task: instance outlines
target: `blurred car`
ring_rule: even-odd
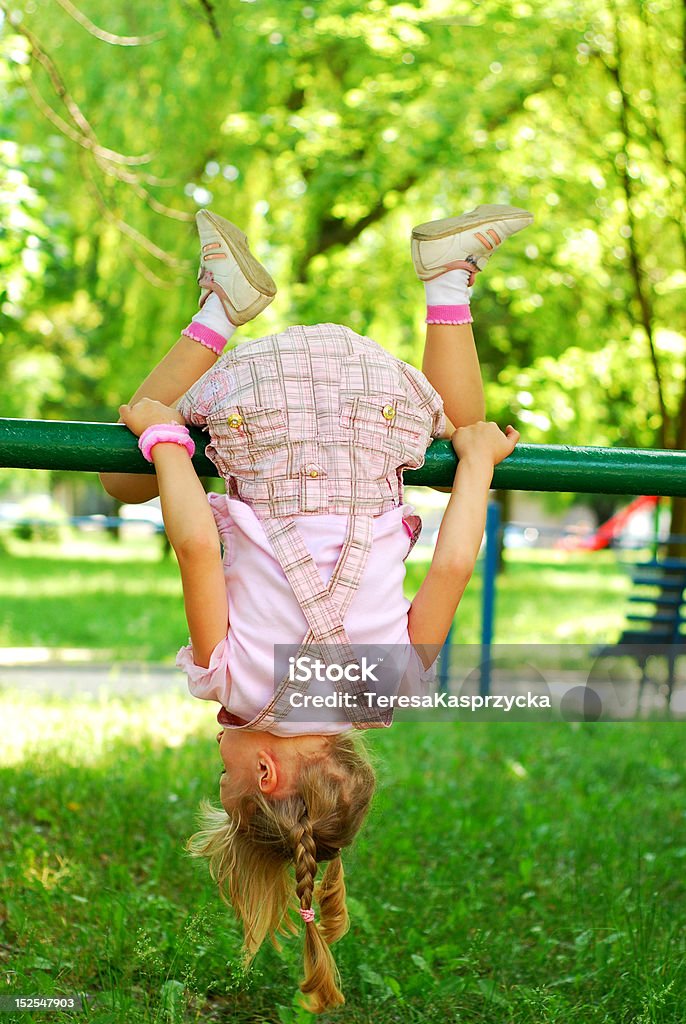
[[[508,523],[504,525],[503,534],[503,544],[505,548],[514,549],[530,548],[536,546],[539,540],[540,532],[537,528],[530,525],[526,526],[515,523]]]
[[[160,529],[164,529],[163,522],[163,518],[159,500],[160,499],[156,498],[148,502],[137,504],[128,504],[122,505],[119,511],[120,518],[129,522],[143,522],[148,523]]]

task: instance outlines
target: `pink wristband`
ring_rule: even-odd
[[[195,445],[186,426],[178,423],[163,423],[150,426],[139,437],[138,445],[144,457],[148,462],[152,462],[151,450],[158,443],[175,443],[186,448],[191,459],[195,452]]]

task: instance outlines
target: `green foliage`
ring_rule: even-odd
[[[675,0],[562,3],[401,3],[341,0],[294,5],[277,2],[133,6],[116,0],[103,11],[83,10],[110,34],[162,37],[130,47],[105,43],[50,0],[12,0],[1,40],[0,89],[12,175],[0,203],[18,210],[0,237],[0,264],[11,268],[1,306],[0,396],[10,414],[107,418],[168,346],[195,307],[193,211],[209,203],[243,225],[280,285],[275,306],[240,334],[253,337],[285,323],[333,320],[370,334],[405,359],[419,361],[422,297],[406,253],[411,223],[489,200],[527,205],[536,215],[536,225],[503,249],[477,284],[475,307],[491,415],[516,420],[530,440],[584,443],[675,444],[686,427],[682,407],[686,332],[681,294],[685,277],[682,50],[681,12]],[[38,62],[39,49],[51,62],[82,120],[57,98],[50,62]],[[35,103],[49,104],[70,131],[48,121]]]

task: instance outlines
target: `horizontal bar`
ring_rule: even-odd
[[[498,489],[638,495],[642,494],[686,496],[686,451],[520,444],[513,454],[494,470],[493,487]],[[0,417],[0,467],[105,472],[150,473],[155,472],[138,451],[136,438],[121,424],[9,419]],[[406,483],[412,485],[451,486],[457,462],[450,441],[439,440],[430,445],[423,468],[405,474]],[[199,476],[218,476],[217,470],[204,454],[208,436],[196,428],[190,428],[198,450],[193,462]]]

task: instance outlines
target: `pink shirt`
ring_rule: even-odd
[[[209,498],[224,548],[224,571],[229,602],[229,627],[227,635],[214,650],[207,668],[195,665],[190,644],[180,650],[175,664],[187,672],[190,692],[201,699],[218,701],[223,706],[218,716],[219,724],[231,724],[227,713],[248,722],[272,700],[274,693],[274,644],[297,644],[308,632],[308,624],[254,512],[245,502],[213,493]],[[410,643],[407,619],[410,602],[403,596],[404,560],[410,548],[410,535],[402,518],[411,511],[410,506],[401,506],[374,518],[373,544],[361,583],[343,622],[352,644],[408,645],[404,686],[423,689],[435,676],[435,668],[425,670]],[[330,578],[338,558],[346,531],[347,515],[319,514],[297,517],[297,526],[326,584]],[[340,732],[352,727],[348,721],[311,723],[287,721],[274,723],[269,731],[281,735]]]

